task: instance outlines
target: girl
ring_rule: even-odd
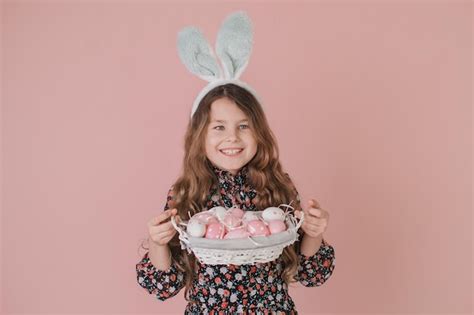
[[[148,222],[149,244],[148,251],[136,266],[138,284],[162,301],[175,296],[183,287],[187,305],[184,314],[297,314],[294,303],[288,292],[288,284],[298,281],[306,287],[320,286],[332,275],[335,265],[334,248],[322,237],[328,223],[329,213],[321,208],[315,200],[310,200],[307,207],[301,208],[298,193],[287,173],[283,171],[279,159],[279,150],[260,103],[254,95],[241,86],[230,83],[214,87],[201,100],[189,123],[185,137],[185,154],[182,174],[169,190],[164,212]],[[189,210],[191,215],[218,206],[231,207],[236,205],[245,211],[255,211],[281,204],[290,204],[294,207],[305,212],[305,220],[299,231],[299,241],[285,248],[282,255],[275,261],[250,265],[203,265],[192,255],[181,249],[177,233],[169,221],[171,215],[187,219]]]

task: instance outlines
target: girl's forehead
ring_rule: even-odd
[[[244,120],[248,120],[247,116],[234,102],[228,99],[225,98],[216,100],[212,103],[211,108],[210,114],[211,122],[216,121],[220,122],[235,121],[239,122]]]

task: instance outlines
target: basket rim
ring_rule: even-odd
[[[236,246],[231,249],[227,249],[230,251],[239,250],[256,250],[276,246],[287,243],[291,244],[297,240],[299,236],[298,231],[304,220],[304,212],[301,212],[301,217],[298,222],[297,219],[292,213],[286,213],[285,222],[289,223],[288,229],[282,232],[267,236],[258,236],[235,239],[208,239],[200,237],[191,237],[184,229],[179,226],[174,217],[171,217],[171,222],[174,228],[178,231],[183,250],[185,248],[191,249],[196,248],[205,249],[220,250],[215,246]],[[271,241],[282,239],[277,243],[271,244]],[[255,211],[253,212],[260,213],[264,211]],[[257,244],[262,241],[264,243]],[[197,242],[201,244],[194,244]]]

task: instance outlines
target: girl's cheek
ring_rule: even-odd
[[[209,143],[214,146],[219,144],[222,140],[222,137],[213,136],[215,137],[211,137],[209,140]]]

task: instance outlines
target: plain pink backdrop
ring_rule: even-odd
[[[135,265],[141,257],[137,250],[147,231],[145,222],[163,210],[167,190],[179,175],[183,153],[183,138],[193,99],[206,83],[190,74],[181,63],[176,52],[176,34],[183,26],[198,25],[213,44],[222,19],[235,10],[245,9],[253,20],[255,45],[248,68],[241,78],[255,88],[263,100],[271,127],[278,139],[283,167],[292,176],[304,202],[313,197],[332,215],[325,237],[336,249],[336,267],[333,275],[322,287],[308,288],[297,285],[289,289],[301,314],[352,313],[472,313],[472,95],[472,3],[468,1],[397,1],[245,2],[240,4],[219,2],[3,1],[2,6],[2,232],[1,313],[57,314],[76,313],[88,314],[151,313],[182,314],[185,304],[182,294],[161,303],[136,284]]]

